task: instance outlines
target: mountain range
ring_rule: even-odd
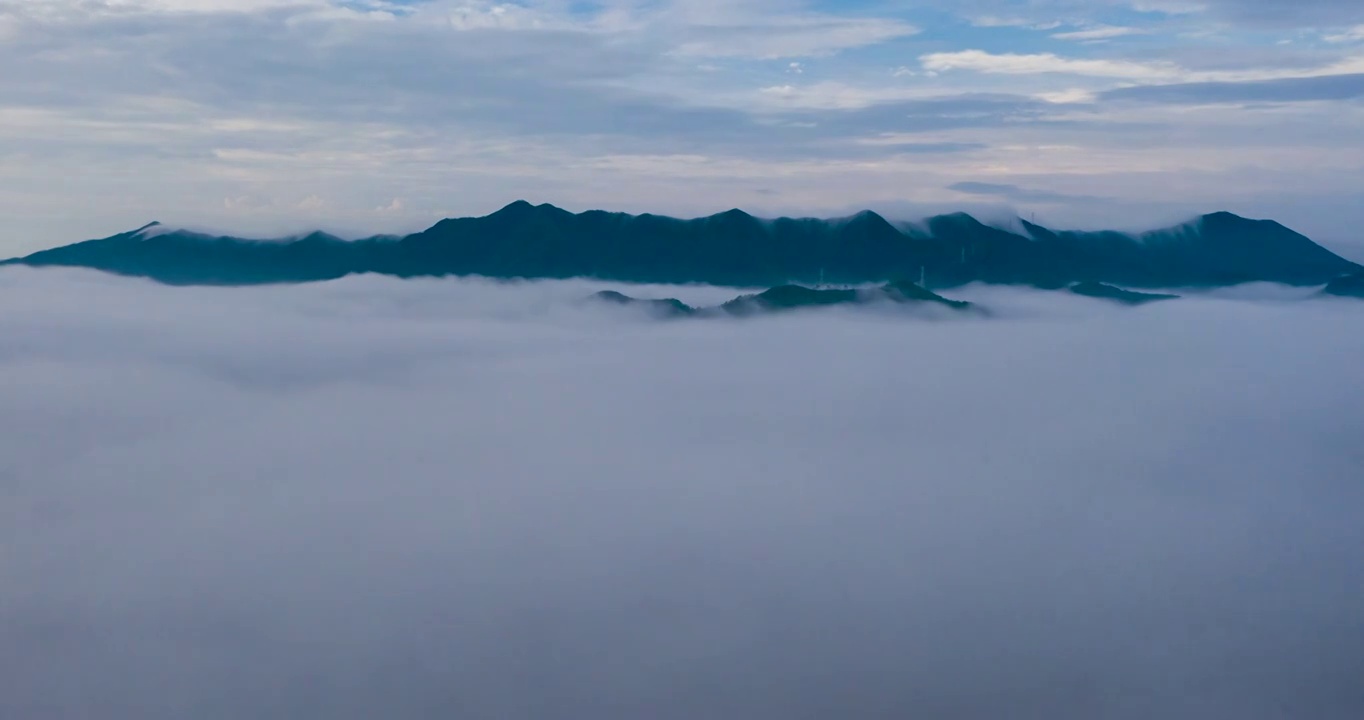
[[[967,310],[973,307],[969,302],[948,299],[911,282],[902,280],[888,283],[878,288],[814,288],[797,285],[782,285],[757,293],[742,295],[715,307],[693,307],[674,298],[656,299],[635,298],[612,290],[598,292],[590,298],[605,303],[643,308],[655,317],[666,318],[731,316],[742,317],[810,308],[864,306],[877,304],[896,305],[937,305],[955,310]]]
[[[861,284],[913,280],[927,287],[951,287],[977,282],[1061,288],[1078,283],[1102,283],[1137,288],[1212,287],[1259,281],[1321,286],[1364,269],[1276,222],[1218,212],[1171,228],[1143,233],[1057,231],[1021,219],[1010,229],[992,226],[963,213],[936,216],[917,223],[894,223],[870,211],[838,219],[792,218],[760,219],[737,209],[698,219],[592,211],[577,214],[549,205],[517,201],[487,216],[443,220],[418,234],[346,240],[320,232],[277,240],[254,240],[176,230],[154,223],[134,231],[37,252],[4,264],[85,267],[173,284],[252,284],[320,281],[360,272],[402,276],[478,275],[499,278],[589,278],[640,283],[698,283],[746,287],[798,284]]]

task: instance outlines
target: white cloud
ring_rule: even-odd
[[[785,84],[759,88],[758,93],[765,102],[765,108],[844,110],[859,109],[892,102],[941,96],[939,91],[899,85],[855,85],[833,81],[823,81],[801,85]]]
[[[1178,78],[1182,71],[1176,64],[1165,62],[1141,62],[1105,59],[1082,59],[1068,58],[1051,53],[1027,54],[1005,53],[992,53],[981,50],[926,54],[920,58],[923,68],[936,71],[965,70],[987,73],[1021,75],[1052,73],[1136,80],[1158,80]]]
[[[1040,93],[1036,97],[1048,102],[1059,104],[1089,103],[1094,102],[1096,97],[1094,92],[1088,90],[1076,88],[1061,91]]]
[[[230,212],[246,212],[255,211],[272,207],[272,202],[261,198],[248,196],[225,197],[222,202],[223,207]]]
[[[906,22],[889,19],[840,18],[835,16],[809,15],[750,19],[730,24],[696,25],[683,31],[683,40],[676,48],[676,53],[685,56],[773,59],[830,55],[843,50],[879,44],[894,39],[917,34],[920,29]]]
[[[920,57],[923,67],[934,71],[967,70],[984,73],[1012,75],[1063,74],[1117,79],[1141,82],[1239,82],[1282,79],[1323,77],[1364,72],[1364,56],[1345,58],[1329,64],[1310,68],[1252,68],[1244,70],[1214,71],[1189,70],[1169,61],[1138,62],[1125,60],[1068,58],[1051,53],[1027,54],[1002,53],[996,54],[981,50],[969,50],[958,52],[934,53]]]
[[[1030,21],[1019,18],[1011,18],[992,16],[979,16],[970,19],[971,24],[977,27],[1025,27],[1031,25]]]
[[[316,194],[312,194],[299,201],[296,205],[297,209],[310,213],[314,213],[323,211],[331,207],[331,203]]]
[[[486,2],[477,2],[457,5],[450,7],[442,6],[426,11],[425,16],[439,15],[455,30],[530,30],[572,27],[565,19],[551,17],[532,8],[513,4]]]
[[[161,12],[208,13],[236,12],[249,13],[265,9],[288,7],[303,7],[314,8],[328,5],[327,0],[95,0],[87,3],[66,3],[70,5],[82,5],[91,10]],[[63,0],[56,0],[59,4]]]
[[[1055,39],[1085,41],[1096,41],[1147,33],[1148,31],[1139,28],[1101,25],[1080,30],[1057,33],[1050,36]]]
[[[0,507],[0,716],[137,720],[264,718],[603,718],[633,707],[655,719],[799,717],[825,707],[846,716],[1062,717],[1078,706],[1094,717],[1265,718],[1263,708],[1310,707],[1321,717],[1360,717],[1355,668],[1364,660],[1355,588],[1364,582],[1359,473],[1364,390],[1355,378],[1364,318],[1352,304],[1196,298],[1133,311],[1064,295],[977,288],[965,292],[999,311],[993,319],[960,321],[882,314],[814,313],[740,323],[658,323],[577,302],[599,284],[352,278],[307,286],[178,289],[87,273],[1,268],[0,313],[0,468],[5,501]],[[715,303],[730,290],[642,287],[630,292]]]
[[[1133,9],[1142,12],[1152,12],[1176,15],[1192,15],[1207,12],[1209,8],[1208,3],[1189,0],[1127,0],[1127,4]],[[1243,2],[1246,0],[1232,0],[1236,2]]]
[[[1039,22],[1025,18],[992,16],[983,16],[971,17],[970,22],[973,26],[989,28],[1004,27],[1018,27],[1044,31],[1054,29],[1063,25],[1060,21]]]
[[[1343,43],[1364,41],[1364,25],[1359,25],[1340,33],[1330,34],[1323,36],[1326,41],[1334,43]]]

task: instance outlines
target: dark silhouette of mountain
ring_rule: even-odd
[[[1178,295],[1168,294],[1136,292],[1097,282],[1084,282],[1075,284],[1069,288],[1070,292],[1089,297],[1105,299],[1131,305],[1138,305],[1165,300],[1178,299]]]
[[[593,295],[592,299],[603,302],[614,304],[639,307],[646,309],[650,314],[660,317],[685,317],[697,313],[697,309],[674,298],[660,299],[642,299],[631,297],[615,291],[601,291]]]
[[[371,256],[370,250],[392,244],[386,239],[348,241],[320,232],[279,240],[253,240],[204,234],[183,230],[167,230],[157,222],[138,229],[110,237],[38,252],[17,261],[26,265],[86,267],[124,275],[148,277],[169,284],[217,284],[242,285],[334,279],[359,271]]]
[[[1364,271],[1339,277],[1329,282],[1323,290],[1326,294],[1344,297],[1364,298]]]
[[[908,303],[921,301],[926,302],[937,303],[955,309],[967,309],[973,305],[968,302],[948,299],[912,282],[905,280],[895,280],[885,285],[879,289],[880,296],[873,295],[872,300],[885,299],[899,303]]]
[[[777,286],[762,292],[740,296],[717,307],[707,308],[695,308],[675,299],[641,299],[628,296],[616,291],[603,291],[593,294],[590,299],[613,304],[645,308],[653,316],[668,318],[686,317],[747,316],[821,307],[838,306],[860,306],[878,303],[913,304],[925,303],[937,304],[957,310],[964,310],[972,307],[971,303],[948,299],[907,281],[897,281],[872,289],[827,289],[790,285]]]
[[[326,280],[353,273],[371,272],[399,276],[479,275],[502,278],[554,278],[585,277],[647,283],[696,283],[774,287],[786,284],[866,284],[901,277],[922,278],[929,287],[950,287],[970,282],[1019,284],[1060,289],[1081,281],[1132,287],[1220,286],[1250,281],[1269,281],[1299,285],[1322,284],[1361,268],[1281,225],[1218,212],[1170,229],[1140,234],[1054,231],[1026,221],[1016,233],[987,225],[963,213],[935,217],[917,225],[896,226],[871,211],[840,219],[784,218],[763,221],[737,209],[693,220],[595,211],[574,214],[555,207],[518,201],[484,217],[443,220],[427,230],[403,237],[380,236],[347,242],[323,233],[266,242],[208,235],[153,225],[111,237],[38,252],[9,262],[38,266],[86,267],[180,284],[248,284]]]
[[[794,285],[781,285],[760,293],[741,296],[723,304],[721,308],[732,315],[745,315],[763,312],[772,312],[825,306],[861,304],[857,289],[818,289]]]
[[[955,309],[967,309],[970,303],[948,299],[907,281],[896,281],[874,289],[821,289],[789,284],[775,287],[761,293],[742,296],[723,304],[720,309],[732,315],[746,315],[763,312],[774,312],[826,306],[849,306],[888,302],[901,304],[934,303]]]

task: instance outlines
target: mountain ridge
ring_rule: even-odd
[[[399,276],[479,275],[497,278],[589,278],[627,282],[698,283],[751,287],[822,283],[867,284],[912,277],[933,288],[979,282],[1061,289],[1080,282],[1147,288],[1222,286],[1254,281],[1316,286],[1364,269],[1273,220],[1253,220],[1225,212],[1210,213],[1172,227],[1140,233],[1054,230],[1019,218],[1020,233],[989,225],[966,213],[938,215],[917,223],[895,223],[870,210],[839,218],[759,218],[737,208],[710,216],[688,219],[591,210],[576,214],[549,204],[518,200],[486,216],[443,219],[422,231],[403,236],[380,235],[348,241],[320,231],[269,241],[170,229],[155,222],[129,232],[36,252],[2,264],[84,267],[171,283],[240,285],[318,281],[366,272]]]
[[[861,307],[882,304],[907,306],[920,305],[936,305],[957,311],[976,309],[973,303],[946,298],[909,281],[899,280],[873,288],[832,288],[785,285],[769,288],[760,292],[744,294],[715,306],[691,306],[675,298],[636,298],[614,290],[604,290],[593,294],[589,299],[608,304],[641,308],[654,317],[670,319],[690,317],[744,317],[818,308],[847,307]]]

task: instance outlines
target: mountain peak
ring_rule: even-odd
[[[1274,220],[1249,218],[1225,211],[1220,211],[1200,216],[1193,224],[1206,232],[1211,231],[1216,232],[1246,234],[1265,234],[1277,236],[1294,236],[1301,237],[1300,234]]]
[[[969,213],[960,211],[951,213],[933,216],[925,220],[925,225],[935,232],[942,228],[979,228],[985,225]]]
[[[178,231],[176,228],[168,227],[157,221],[153,221],[133,231],[129,232],[117,237],[132,238],[140,240],[145,240],[158,236],[172,234]]]
[[[317,230],[295,239],[296,242],[313,244],[319,243],[341,242],[341,238],[326,232]]]
[[[1202,215],[1198,220],[1202,225],[1229,226],[1258,226],[1267,227],[1272,226],[1283,227],[1280,223],[1270,220],[1261,220],[1244,217],[1228,211],[1218,211]]]
[[[532,210],[536,207],[524,199],[517,199],[491,214],[496,216],[514,214],[522,214]]]
[[[509,204],[487,217],[525,217],[538,214],[555,214],[572,215],[572,213],[561,209],[551,204],[545,203],[535,205],[521,198]]]
[[[723,212],[715,214],[703,219],[703,222],[730,227],[746,227],[758,224],[757,218],[742,210],[734,208]]]
[[[887,223],[883,216],[869,209],[865,209],[855,214],[848,218],[849,222],[855,221],[860,222]]]
[[[833,223],[841,232],[868,236],[887,235],[892,234],[897,235],[902,234],[899,230],[878,213],[868,210],[864,210],[852,216],[838,220]]]

